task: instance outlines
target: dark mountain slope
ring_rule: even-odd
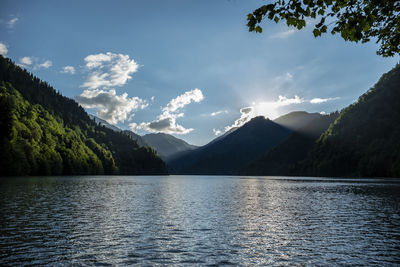
[[[141,137],[145,142],[156,150],[161,158],[166,161],[173,156],[186,151],[190,151],[198,147],[190,144],[189,144],[183,140],[177,138],[171,135],[162,133],[156,133],[154,134],[147,134]]]
[[[294,168],[297,162],[305,159],[307,155],[313,147],[316,141],[323,132],[328,129],[329,125],[338,117],[338,113],[336,112],[329,115],[321,115],[317,116],[306,125],[297,130],[286,140],[272,149],[268,151],[256,160],[241,170],[241,175],[296,175]]]
[[[129,136],[138,143],[139,146],[149,146],[149,144],[147,144],[147,143],[143,138],[143,137],[129,130],[124,130],[123,133]]]
[[[344,109],[340,114],[338,118],[320,138],[301,169],[304,174],[316,176],[386,177],[400,177],[400,65],[397,65],[394,69],[383,75],[374,87],[360,97],[357,102]]]
[[[297,111],[295,112],[291,112],[280,117],[274,120],[274,122],[281,125],[294,131],[298,129],[303,128],[307,125],[315,119],[323,117],[322,116],[322,115],[318,113],[310,113],[303,111]]]
[[[193,174],[228,175],[237,174],[239,169],[258,157],[262,153],[286,139],[290,135],[291,130],[281,126],[263,117],[256,117],[221,140],[212,143],[181,156],[170,163],[169,166],[171,172],[182,174]]]
[[[147,148],[140,148],[134,140],[128,136],[99,125],[89,118],[88,114],[73,100],[63,96],[46,83],[41,81],[9,60],[0,56],[0,104],[1,109],[0,120],[0,175],[40,175],[73,174],[161,174],[167,173],[165,165],[155,154],[154,150]]]

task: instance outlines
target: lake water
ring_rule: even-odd
[[[167,265],[171,264],[188,266],[205,265],[274,265],[278,266],[331,265],[365,265],[388,266],[400,263],[400,180],[348,180],[344,179],[221,177],[193,176],[143,177],[114,176],[98,177],[56,177],[0,178],[0,265],[135,265]]]

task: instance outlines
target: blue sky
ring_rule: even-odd
[[[266,2],[261,0],[162,1],[2,1],[0,5],[0,52],[26,68],[64,94],[79,101],[90,113],[95,114],[124,129],[132,129],[140,134],[156,131],[167,132],[196,145],[205,144],[234,125],[240,125],[255,115],[262,115],[273,118],[291,111],[300,110],[311,112],[330,112],[341,109],[353,102],[399,61],[399,57],[383,58],[376,55],[377,45],[373,43],[359,44],[345,42],[338,36],[326,35],[320,38],[314,38],[309,27],[300,31],[289,28],[282,23],[264,22],[262,34],[249,33],[246,27],[246,15]]]

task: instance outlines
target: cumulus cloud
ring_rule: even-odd
[[[0,42],[0,55],[5,56],[7,55],[8,51],[8,50],[7,46],[3,43]]]
[[[222,131],[214,128],[213,127],[213,131],[214,135],[218,136],[219,135],[223,132]]]
[[[75,74],[75,68],[72,66],[64,66],[62,72],[63,73],[71,74]]]
[[[125,121],[130,113],[138,110],[143,109],[148,106],[147,102],[137,97],[129,98],[127,92],[120,95],[117,95],[115,90],[104,90],[96,89],[94,90],[84,90],[81,95],[76,97],[76,100],[85,108],[96,108],[98,117],[105,120],[111,124],[116,124],[121,121]]]
[[[24,68],[34,67],[33,68],[33,69],[48,68],[52,66],[52,61],[48,60],[46,60],[41,63],[40,64],[40,60],[38,58],[25,56],[25,57],[20,58],[18,65]]]
[[[282,31],[272,35],[271,38],[274,39],[285,39],[292,35],[296,32],[296,29],[290,28],[284,31]]]
[[[32,65],[33,61],[34,60],[30,57],[25,56],[25,57],[20,58],[20,62],[19,60],[20,65],[27,66],[28,66]]]
[[[132,59],[130,59],[129,55],[120,54],[116,54],[109,52],[105,53],[101,53],[97,54],[89,55],[84,59],[86,68],[90,73],[85,82],[80,86],[90,89],[108,88],[118,86],[122,86],[126,84],[128,80],[129,80],[133,77],[130,75],[138,71],[139,65]]]
[[[312,104],[315,104],[326,103],[324,102],[340,99],[337,97],[333,98],[314,98],[310,100],[311,105]]]
[[[202,91],[196,88],[190,91],[188,91],[181,95],[170,101],[164,109],[163,107],[163,112],[174,112],[188,104],[189,104],[193,101],[195,102],[199,102],[203,100],[204,98]]]
[[[224,114],[223,113],[227,114],[229,112],[226,110],[218,110],[220,111],[213,112],[209,115],[214,116],[216,116],[220,114]]]
[[[177,119],[184,116],[184,113],[178,112],[181,108],[193,102],[198,102],[203,101],[204,97],[200,89],[196,88],[181,95],[171,100],[162,110],[162,114],[159,115],[157,119],[151,122],[143,122],[139,124],[135,123],[128,124],[132,131],[143,130],[150,132],[161,132],[171,134],[186,134],[194,130],[193,128],[186,128],[176,122]]]
[[[7,22],[7,27],[11,29],[12,28],[14,27],[17,22],[18,22],[19,18],[15,17],[14,17]]]
[[[48,67],[52,66],[52,61],[48,60],[47,60],[42,63],[37,65],[37,68],[50,68]]]
[[[225,132],[229,131],[230,129],[240,127],[250,120],[255,116],[254,113],[254,108],[250,106],[249,107],[245,107],[240,109],[240,116],[232,125],[228,126],[225,127]]]

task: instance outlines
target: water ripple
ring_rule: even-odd
[[[179,176],[159,177],[50,177],[6,178],[0,179],[0,265],[14,266],[35,265],[60,265],[99,266],[130,265],[152,266],[163,265],[194,266],[255,266],[303,266],[360,265],[391,266],[400,262],[400,184],[398,180],[361,180],[310,178],[276,178]]]

